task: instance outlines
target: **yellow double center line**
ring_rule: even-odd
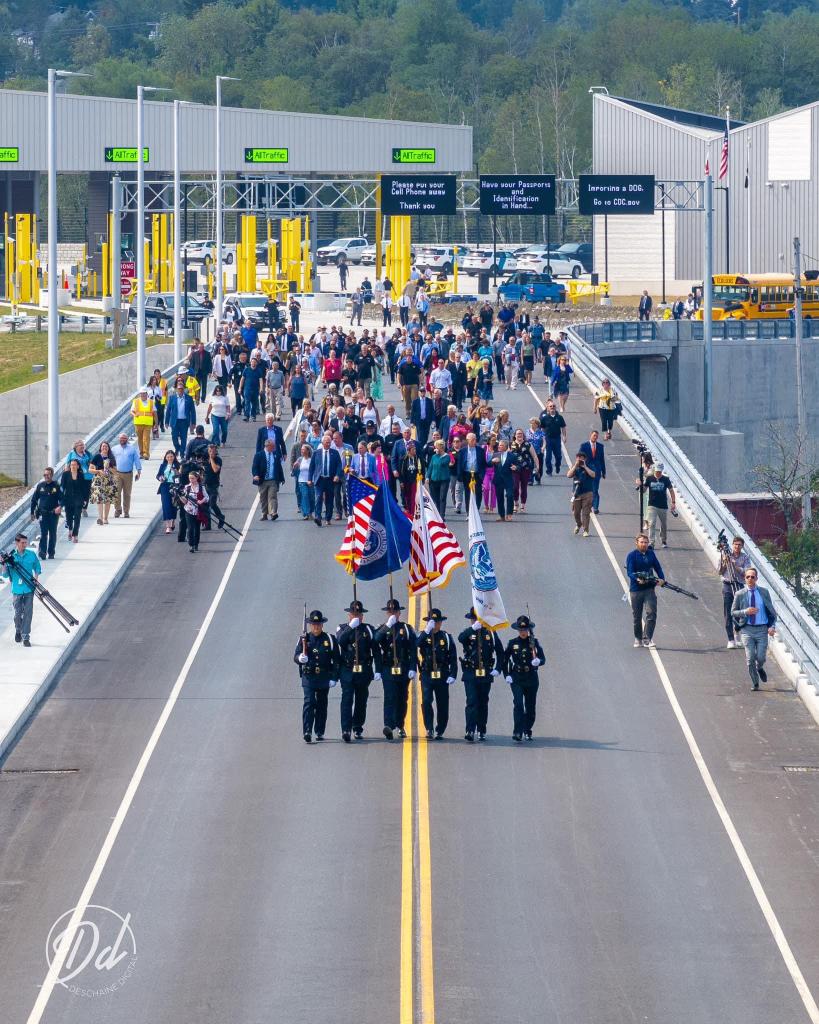
[[[434,1024],[435,1018],[432,941],[431,856],[430,849],[428,758],[420,701],[420,682],[417,677],[410,684],[407,718],[407,736],[403,748],[402,808],[402,876],[400,970],[400,1024]],[[418,598],[410,594],[407,622],[415,629],[421,612]]]

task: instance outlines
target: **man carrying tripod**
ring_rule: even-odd
[[[31,647],[30,635],[33,611],[34,592],[35,588],[32,581],[36,581],[42,570],[40,561],[35,551],[27,549],[28,539],[24,533],[18,533],[15,537],[15,551],[12,557],[3,556],[3,576],[11,579],[12,600],[14,612],[15,642],[22,642],[24,647]]]
[[[744,575],[750,564],[750,558],[744,550],[744,539],[735,535],[729,550],[723,531],[717,543],[720,554],[719,571],[722,581],[724,619],[727,636],[727,649],[742,648],[742,642],[736,639],[736,628],[732,613],[732,607],[735,594],[744,587]]]

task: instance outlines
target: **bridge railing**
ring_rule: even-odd
[[[86,450],[95,453],[103,439],[113,443],[121,431],[132,435],[132,420],[131,407],[135,393],[85,437]],[[11,508],[0,520],[0,550],[6,550],[12,545],[14,537],[18,532],[25,532],[30,525],[30,507],[33,488]],[[162,372],[164,377],[181,367],[182,362],[176,362]],[[61,460],[55,467],[55,479],[59,479],[59,475],[65,467],[65,460]]]
[[[819,694],[819,626],[799,601],[784,579],[753,541],[673,439],[645,405],[602,361],[583,337],[590,325],[585,325],[586,331],[569,327],[572,360],[575,370],[594,387],[606,376],[622,398],[623,413],[618,421],[630,436],[642,439],[657,458],[662,460],[677,492],[685,517],[701,541],[714,566],[719,562],[716,544],[719,531],[724,528],[729,538],[735,534],[745,537],[745,549],[758,571],[761,583],[771,591],[777,612],[779,636],[815,690]]]
[[[595,345],[653,341],[657,340],[673,343],[679,338],[698,340],[703,340],[703,322],[695,320],[653,320],[648,322],[630,321],[608,321],[592,322],[576,325],[575,331],[583,340]],[[795,338],[795,322],[790,319],[764,319],[760,320],[732,320],[714,321],[712,325],[713,340],[786,340]],[[803,338],[810,340],[819,339],[819,320],[805,319],[803,323]]]

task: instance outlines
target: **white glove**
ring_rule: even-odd
[[[415,670],[410,670],[408,673],[408,678],[411,680],[415,678],[416,674]]]
[[[471,627],[473,631],[477,632],[481,630],[481,623],[477,620],[473,622]]]
[[[426,634],[431,634],[434,629],[434,621],[431,620],[426,623],[424,630]]]
[[[453,685],[456,681],[454,677],[450,676],[449,676],[446,681],[449,686]]]
[[[298,655],[298,662],[303,665],[303,664],[307,664],[309,659],[307,655],[303,653]]]
[[[508,674],[505,678],[506,682],[511,685],[513,681],[511,676],[509,675]]]
[[[386,623],[388,627],[392,627],[396,624],[398,620],[397,615],[393,614],[388,618],[387,623]]]
[[[500,674],[499,670],[498,670],[494,668],[490,671],[490,676],[493,677],[498,677]]]
[[[379,672],[375,672],[373,677],[374,681],[379,682],[383,681],[382,680],[382,676]]]
[[[533,667],[537,667],[541,665],[541,660],[537,657],[535,657],[531,659],[531,664]]]
[[[352,628],[357,628],[360,624],[361,619],[357,617],[350,620],[349,625]]]
[[[329,688],[332,688],[338,685],[338,680],[330,680],[329,683]]]

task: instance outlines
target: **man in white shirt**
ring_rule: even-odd
[[[435,370],[430,374],[430,385],[432,390],[439,389],[443,395],[449,397],[449,392],[452,385],[452,377],[450,372],[444,363],[439,363]]]
[[[396,414],[395,406],[391,404],[387,406],[386,415],[380,420],[379,432],[384,438],[392,433],[393,422],[398,424],[402,433],[405,428],[405,424],[402,418]]]

